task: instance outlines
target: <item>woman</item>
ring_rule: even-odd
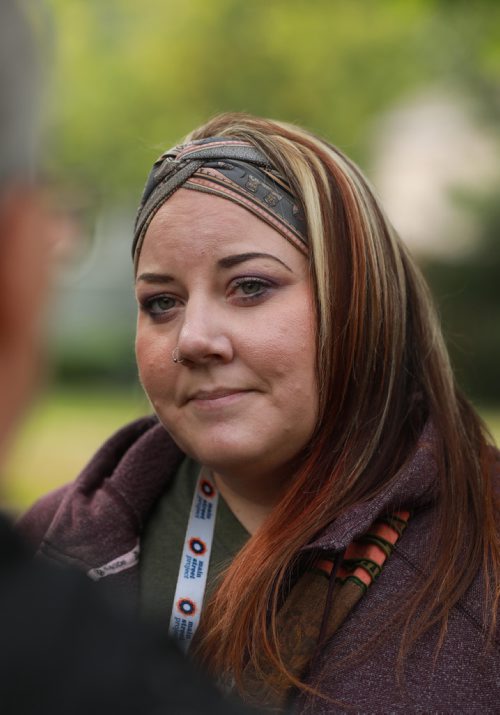
[[[26,515],[20,525],[46,556],[81,567],[92,579],[114,584],[147,614],[155,615],[187,649],[196,633],[191,651],[223,684],[261,707],[304,712],[493,710],[498,700],[497,612],[500,580],[498,531],[495,524],[494,475],[499,460],[476,413],[456,387],[440,331],[425,284],[358,169],[334,147],[297,127],[244,115],[223,115],[210,121],[157,161],[148,179],[136,223],[133,249],[139,310],[136,347],[140,378],[157,415],[131,424],[107,442],[75,483],[47,496]]]

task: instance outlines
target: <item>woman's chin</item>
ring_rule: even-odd
[[[258,455],[254,454],[238,445],[230,444],[225,443],[221,446],[209,445],[180,445],[184,452],[199,463],[213,471],[223,473],[233,472],[248,469],[249,464],[253,464],[259,461]]]
[[[200,464],[215,472],[222,474],[241,473],[249,471],[249,467],[253,470],[260,470],[260,464],[265,461],[265,456],[256,444],[252,450],[246,441],[237,442],[233,439],[215,439],[199,440],[185,439],[170,432],[171,436],[182,451]]]

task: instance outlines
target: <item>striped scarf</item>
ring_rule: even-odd
[[[320,653],[322,648],[341,626],[349,614],[379,576],[396,543],[406,528],[410,515],[409,511],[399,511],[378,518],[367,532],[351,543],[345,551],[337,555],[323,555],[296,581],[277,617],[277,626],[280,656],[288,672],[299,679],[303,679],[314,657]],[[251,704],[270,711],[281,712],[285,710],[290,694],[289,682],[275,665],[263,657],[256,668],[249,663],[244,672],[243,685],[247,701]]]

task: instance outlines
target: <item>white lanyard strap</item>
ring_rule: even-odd
[[[169,629],[170,635],[178,641],[183,651],[186,652],[199,624],[205,590],[213,538],[218,501],[218,493],[211,473],[203,467],[198,477],[194,493],[185,539],[177,582]]]

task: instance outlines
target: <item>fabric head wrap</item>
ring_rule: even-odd
[[[181,187],[221,196],[242,206],[270,225],[306,256],[308,252],[305,219],[301,208],[284,177],[271,167],[268,159],[261,151],[246,141],[228,137],[213,137],[174,147],[163,154],[155,163],[148,177],[136,218],[132,251],[133,257],[137,261],[147,229],[153,217],[166,200]]]

